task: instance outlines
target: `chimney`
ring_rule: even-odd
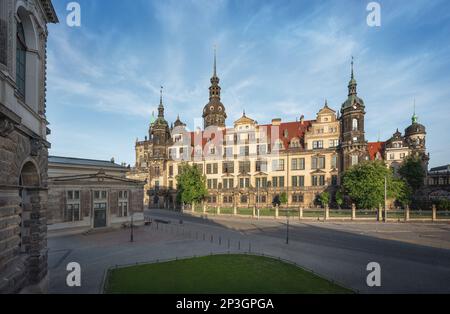
[[[301,115],[300,120],[300,122],[303,126],[304,120],[304,115]]]
[[[274,118],[276,119],[272,119],[272,125],[275,126],[279,126],[281,125],[281,121],[283,121],[279,118]]]

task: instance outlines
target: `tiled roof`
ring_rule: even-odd
[[[385,145],[385,142],[369,142],[368,145],[368,149],[370,160],[375,160],[378,152],[379,154],[380,152],[380,157],[383,158]]]
[[[126,169],[127,168],[109,161],[97,160],[89,159],[85,159],[69,157],[51,156],[49,156],[48,161],[49,163],[60,164],[73,165],[86,166],[90,166],[108,168]]]

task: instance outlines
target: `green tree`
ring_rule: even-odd
[[[288,202],[288,196],[286,192],[282,192],[280,195],[280,203],[283,204],[287,204]]]
[[[405,179],[408,184],[414,192],[421,188],[423,185],[426,174],[424,168],[422,167],[422,163],[419,157],[415,156],[408,156],[403,162],[401,166],[400,166],[398,170],[398,174],[404,179]]]
[[[325,207],[325,206],[329,204],[330,200],[330,196],[329,192],[325,191],[321,193],[318,198],[320,203],[321,203],[321,205]]]
[[[338,189],[335,195],[335,199],[336,203],[340,209],[344,203],[344,197],[342,192],[339,188],[339,191]]]
[[[183,164],[180,168],[180,173],[176,176],[177,182],[177,187],[178,191],[177,198],[179,202],[186,204],[194,204],[203,201],[208,194],[206,187],[206,178],[202,174],[199,168],[187,164]]]
[[[384,197],[385,177],[387,180],[387,197],[390,199],[394,199],[404,204],[409,200],[410,191],[405,181],[394,177],[393,170],[389,168],[381,161],[367,161],[354,166],[353,166],[344,173],[342,179],[342,184],[345,190],[345,192],[359,208],[376,209],[380,204],[384,204]]]

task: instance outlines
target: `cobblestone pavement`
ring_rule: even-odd
[[[398,224],[310,222],[306,223],[291,220],[289,226],[289,244],[286,244],[286,220],[266,220],[223,218],[217,219],[205,219],[177,213],[157,210],[152,210],[145,214],[150,217],[168,221],[172,223],[147,226],[141,226],[134,231],[135,242],[130,242],[130,230],[125,229],[107,230],[86,235],[80,234],[49,236],[49,259],[50,293],[100,293],[106,268],[119,264],[130,264],[155,260],[223,252],[257,252],[279,257],[292,261],[323,276],[363,293],[415,293],[450,292],[450,272],[449,225],[415,224]],[[65,268],[69,262],[79,262],[82,269],[82,288],[70,288],[66,286],[65,279],[68,273]],[[369,262],[377,262],[381,265],[382,275],[382,287],[370,288],[366,286],[366,267]]]

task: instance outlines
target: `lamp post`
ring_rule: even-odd
[[[133,217],[134,219],[133,215],[134,217],[134,212],[132,212],[131,216],[131,220],[130,235],[130,242],[134,242],[134,232],[133,228],[134,222]]]
[[[286,213],[287,220],[287,222],[286,227],[287,225],[286,234],[286,244],[289,244],[289,210],[287,210],[287,215]]]

